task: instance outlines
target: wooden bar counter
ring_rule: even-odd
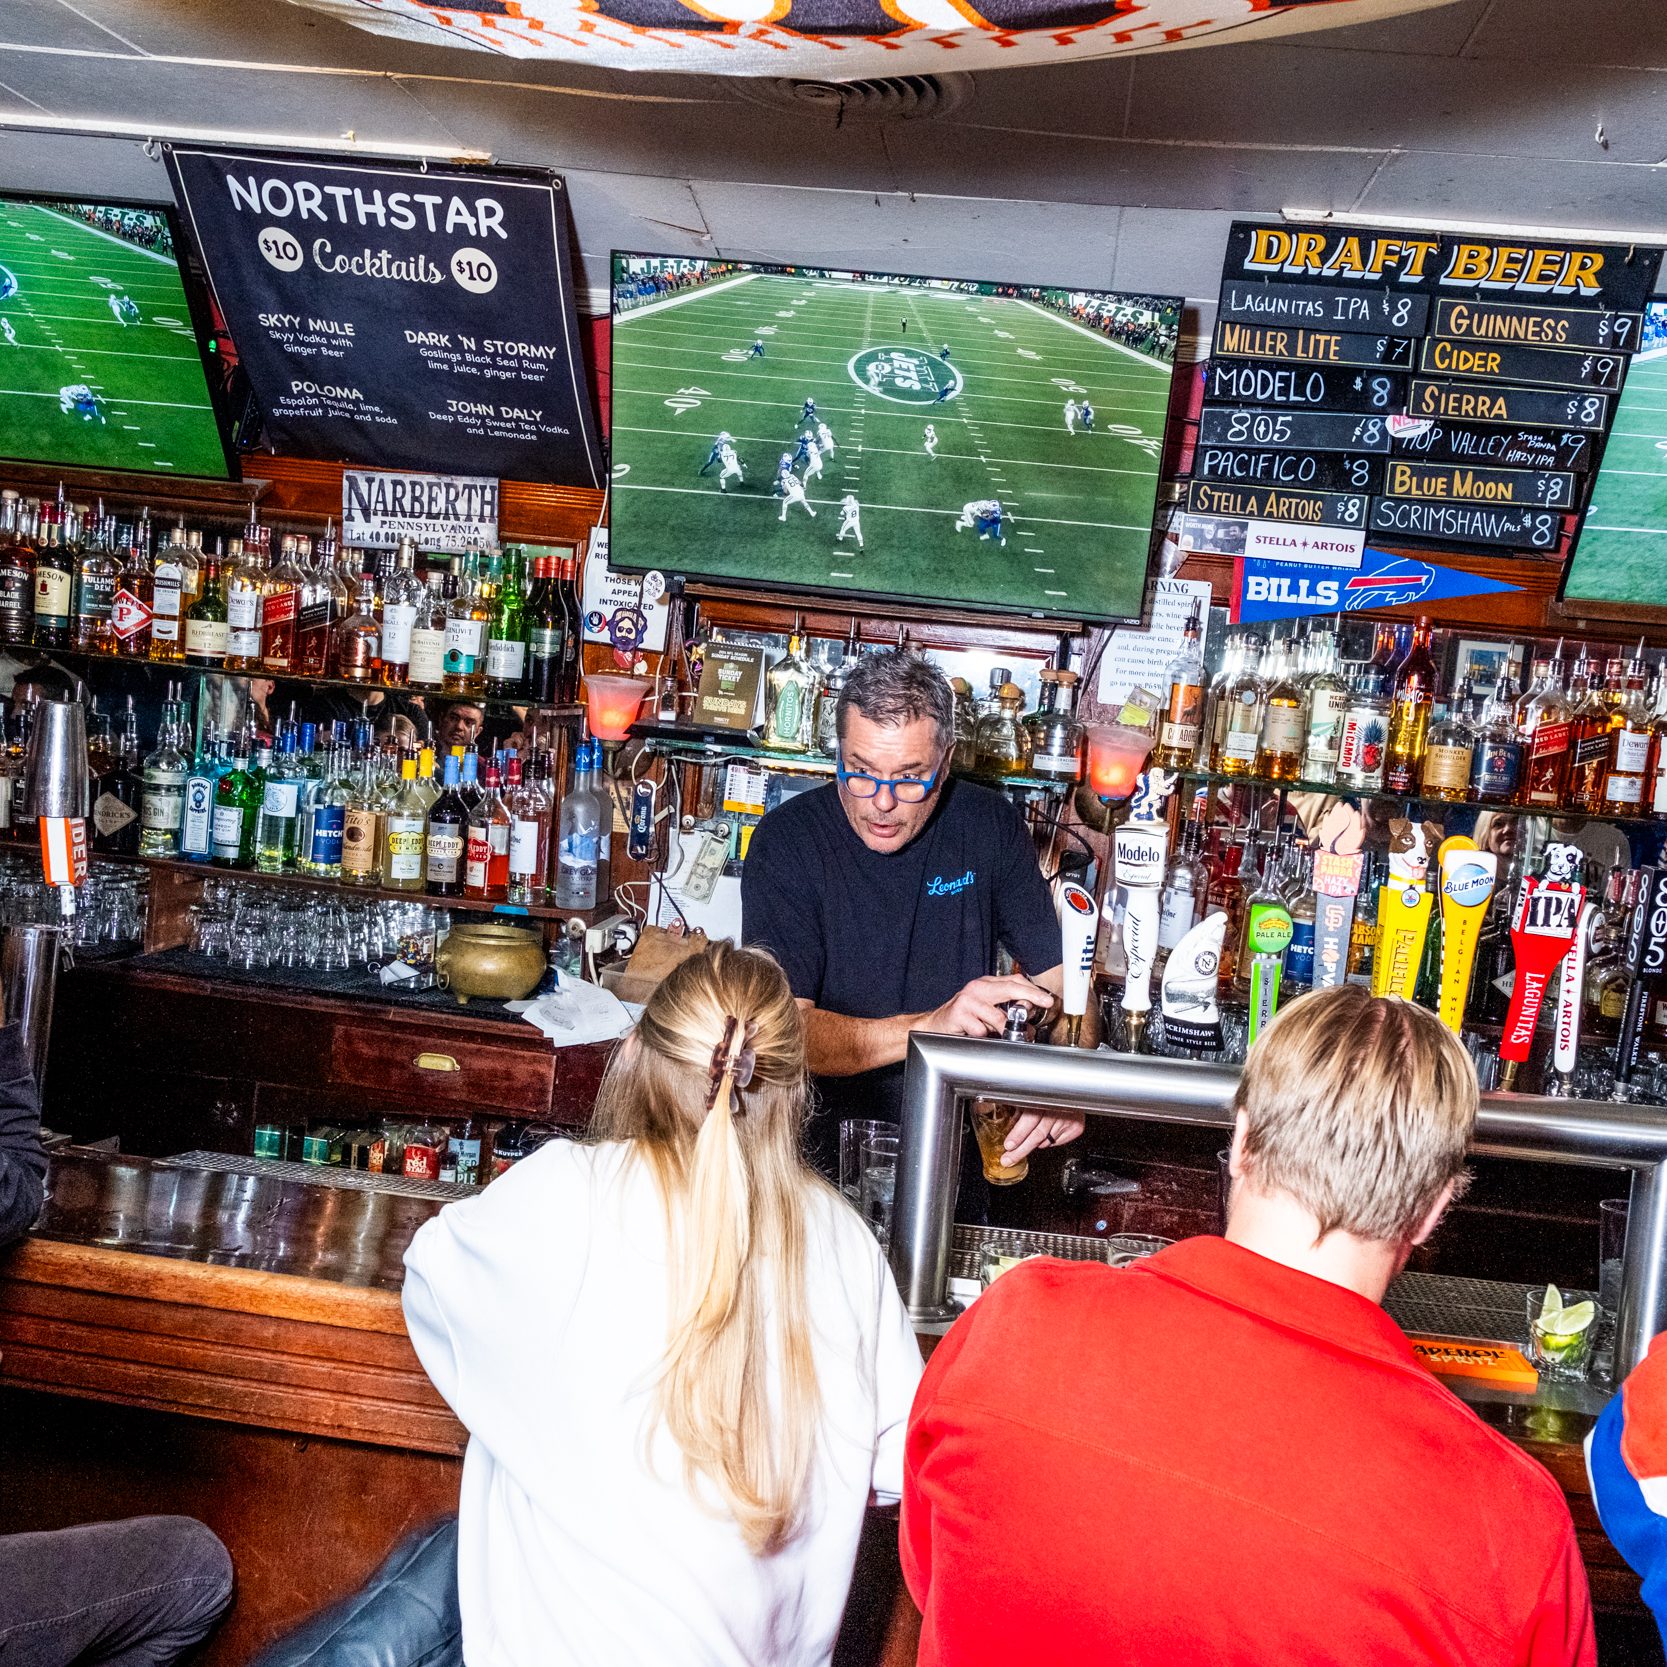
[[[398,1296],[405,1244],[445,1199],[73,1149],[54,1158],[48,1204],[33,1236],[0,1258],[0,1533],[157,1511],[182,1511],[207,1521],[232,1549],[239,1600],[204,1658],[215,1667],[232,1667],[307,1614],[359,1585],[402,1534],[455,1508],[465,1433],[427,1381],[406,1336]],[[1602,1534],[1589,1498],[1580,1447],[1602,1396],[1580,1390],[1559,1399],[1470,1393],[1478,1412],[1549,1468],[1569,1497],[1598,1608],[1618,1618],[1640,1613],[1637,1583]],[[837,1660],[840,1667],[898,1667],[912,1660],[918,1619],[898,1580],[894,1517],[872,1512]]]

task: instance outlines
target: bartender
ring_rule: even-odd
[[[763,819],[752,836],[742,874],[743,941],[768,949],[781,962],[806,1021],[809,1060],[820,1102],[808,1132],[809,1156],[826,1174],[838,1174],[838,1124],[846,1118],[898,1119],[908,1038],[912,1031],[985,1037],[1002,1034],[1010,1002],[1023,1002],[1035,1017],[1051,1009],[1062,988],[1062,940],[1056,912],[1023,820],[1002,794],[948,776],[954,731],[952,691],[942,673],[920,654],[890,650],[863,656],[844,687],[838,706],[839,763],[836,782],[794,796]],[[1005,1149],[1008,1162],[1075,1138],[1084,1126],[1080,1114],[1028,1113],[1015,1120]],[[996,972],[998,950],[1006,949],[1016,969],[1008,976]]]

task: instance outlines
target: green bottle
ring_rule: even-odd
[[[497,696],[519,695],[525,688],[528,645],[528,630],[523,552],[516,547],[504,552],[502,579],[489,628],[487,658],[487,692]]]
[[[257,817],[264,787],[264,771],[250,765],[256,751],[257,738],[253,719],[245,725],[229,769],[221,776],[217,785],[211,829],[211,860],[218,867],[249,868],[253,860]]]

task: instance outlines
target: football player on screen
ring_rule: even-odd
[[[803,478],[806,482],[823,474],[823,456],[818,443],[807,434],[802,437],[801,445],[806,455],[806,465]]]
[[[761,338],[755,337],[749,350],[748,358],[761,358],[765,356],[765,345]]]
[[[1080,407],[1080,416],[1084,431],[1091,434],[1094,430],[1094,421],[1095,415],[1093,406],[1085,398]]]
[[[799,420],[800,424],[813,423],[817,420],[817,412],[815,400],[811,396],[804,399],[803,406]]]
[[[841,522],[835,540],[842,543],[848,534],[855,537],[859,550],[865,548],[860,522],[860,502],[854,493],[846,493],[840,502]]]
[[[925,425],[923,441],[923,448],[929,457],[936,457],[939,439],[934,425],[929,423]]]
[[[1068,397],[1063,407],[1064,419],[1068,434],[1075,434],[1075,425],[1079,415],[1079,408],[1074,398]]]
[[[819,419],[816,425],[818,438],[823,451],[827,456],[832,456],[836,450],[835,440],[832,432],[826,422]]]
[[[792,478],[792,474],[794,459],[792,453],[785,451],[781,454],[778,463],[774,488],[774,492],[778,497],[783,495],[785,491],[785,481]]]
[[[808,502],[803,481],[795,474],[788,472],[781,477],[781,484],[783,488],[783,498],[778,522],[786,522],[788,508],[795,503],[800,504],[811,518],[815,518],[816,512]]]
[[[711,468],[721,463],[724,449],[731,443],[732,437],[728,431],[720,431],[713,440],[707,459],[697,472],[697,476],[705,476]]]
[[[744,482],[744,471],[733,446],[726,443],[721,453],[722,468],[719,481],[720,492],[728,492],[726,483],[729,478],[735,478]]]

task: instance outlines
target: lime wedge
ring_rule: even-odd
[[[1542,1320],[1563,1308],[1563,1298],[1558,1288],[1553,1284],[1548,1284],[1542,1304]]]
[[[1594,1302],[1586,1300],[1560,1310],[1553,1328],[1558,1336],[1573,1336],[1584,1332],[1594,1321],[1596,1309]]]

